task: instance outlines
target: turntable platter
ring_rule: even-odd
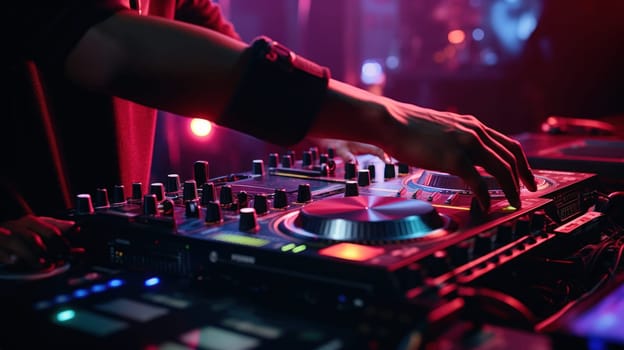
[[[433,238],[446,234],[450,223],[450,219],[442,215],[428,202],[412,199],[372,196],[355,196],[351,197],[333,198],[309,204],[298,212],[292,213],[284,217],[280,226],[287,234],[301,238],[378,244],[398,241]]]
[[[471,194],[471,190],[468,186],[460,177],[446,173],[434,171],[424,170],[421,175],[408,177],[405,181],[406,187],[414,190],[421,189],[437,191],[442,191],[460,193]],[[486,173],[481,173],[488,187],[491,198],[504,197],[504,193],[496,179],[492,176]],[[552,181],[542,176],[535,176],[538,191],[544,190],[552,185]],[[521,191],[525,192],[528,191],[524,186],[521,186]]]

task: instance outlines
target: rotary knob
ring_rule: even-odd
[[[368,169],[371,182],[374,182],[375,180],[376,172],[376,168],[374,164],[369,164],[367,168]]]
[[[310,184],[306,183],[304,184],[300,184],[298,187],[297,198],[297,202],[300,203],[306,203],[311,201],[312,200],[311,189]]]
[[[288,202],[287,193],[285,189],[276,189],[274,193],[274,202],[273,204],[274,208],[278,209],[282,209],[287,207],[288,206]]]
[[[208,161],[201,160],[194,162],[194,178],[198,186],[201,186],[208,181],[209,175],[209,165]]]
[[[347,197],[354,196],[358,196],[359,192],[358,183],[354,181],[350,180],[345,182],[345,192],[344,196]]]
[[[156,196],[156,200],[160,202],[161,201],[165,198],[165,191],[164,184],[162,183],[158,182],[156,183],[152,183],[150,186],[150,194],[154,194]]]
[[[264,175],[264,164],[263,160],[259,159],[255,159],[257,160],[253,160],[252,169],[252,174],[255,175],[260,175],[260,176]]]
[[[269,159],[268,164],[269,168],[277,168],[278,166],[279,154],[277,153],[270,153],[269,155]]]
[[[166,190],[167,196],[171,197],[175,197],[177,196],[181,186],[180,183],[180,178],[179,174],[168,174],[165,188]]]
[[[314,146],[309,148],[309,153],[310,151],[312,163],[316,162],[319,158],[319,151],[318,147],[314,147]]]
[[[140,182],[135,182],[133,183],[132,184],[132,199],[138,201],[142,200],[143,198],[143,192],[142,183]]]
[[[396,174],[395,165],[391,163],[386,163],[384,167],[384,178],[387,179],[392,179],[396,177]]]
[[[158,200],[157,195],[152,193],[153,194],[146,194],[143,198],[143,214],[146,215],[156,215],[157,211],[157,206]]]
[[[214,224],[215,223],[219,223],[223,221],[222,213],[220,203],[216,201],[211,201],[205,204],[205,222],[208,223]]]
[[[346,162],[344,166],[344,178],[347,179],[352,179],[356,177],[356,170],[357,168],[355,163],[353,162]]]
[[[112,198],[112,204],[116,205],[125,203],[126,202],[124,185],[115,185],[113,189]]]
[[[291,155],[283,155],[282,158],[281,162],[281,166],[284,168],[291,168],[293,164],[293,159]]]
[[[321,164],[328,163],[329,157],[327,153],[322,153],[324,154],[320,154],[319,159],[319,163]]]
[[[232,189],[230,185],[223,185],[220,190],[220,193],[219,200],[222,205],[229,205],[233,203],[233,194]]]
[[[262,215],[268,212],[268,200],[266,195],[264,194],[256,194],[254,197],[254,203],[253,207],[258,215]]]
[[[312,155],[313,154],[309,151],[304,151],[302,157],[302,166],[307,167],[311,166],[313,162]]]
[[[358,171],[358,178],[357,182],[359,186],[369,186],[371,181],[370,177],[370,173],[368,169],[363,169]]]
[[[108,193],[106,188],[98,188],[95,193],[94,204],[96,208],[106,208],[110,207],[110,201],[109,203]]]
[[[496,240],[497,245],[501,246],[509,243],[512,242],[513,238],[513,223],[508,221],[501,224],[497,227]]]
[[[407,164],[403,163],[399,163],[398,166],[398,171],[399,175],[405,175],[409,174],[409,167]]]
[[[208,203],[216,200],[216,191],[214,183],[210,182],[207,182],[202,185],[201,205],[205,205]]]
[[[183,200],[186,201],[196,200],[198,197],[197,187],[197,183],[196,180],[188,180],[184,182],[183,191]]]
[[[254,208],[243,208],[240,210],[239,221],[239,230],[247,232],[253,231],[257,231],[259,227],[257,221],[256,212]]]
[[[92,214],[94,213],[94,209],[91,196],[90,194],[79,194],[76,196],[75,203],[75,213],[78,215]]]
[[[237,195],[237,200],[239,208],[243,208],[248,207],[249,197],[248,193],[245,191],[240,191]]]

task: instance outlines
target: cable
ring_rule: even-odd
[[[570,309],[577,304],[593,294],[595,292],[605,283],[610,279],[610,274],[604,274],[595,286],[578,298],[572,301],[567,304],[562,308],[547,318],[538,323],[534,327],[534,331],[539,333],[543,331],[547,327],[559,319]]]
[[[536,321],[536,317],[526,305],[519,300],[512,296],[503,292],[487,288],[479,288],[463,286],[458,289],[458,295],[468,300],[472,299],[477,301],[481,312],[483,312],[488,309],[484,307],[483,302],[492,301],[497,303],[495,310],[499,311],[503,310],[497,306],[505,306],[509,309],[506,311],[511,311],[515,312],[516,316],[520,316],[525,321],[527,325],[533,325]]]

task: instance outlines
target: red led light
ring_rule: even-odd
[[[380,255],[384,252],[383,248],[367,246],[350,243],[341,243],[319,250],[319,254],[327,256],[339,258],[347,260],[359,261],[363,261],[368,260]]]

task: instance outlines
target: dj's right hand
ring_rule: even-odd
[[[48,217],[29,214],[21,217],[15,220],[6,221],[0,223],[0,263],[11,265],[19,263],[25,264],[31,268],[35,269],[44,266],[49,258],[64,252],[69,252],[69,244],[63,236],[63,234],[75,226],[75,222]]]
[[[335,80],[331,80],[328,94],[310,131],[310,137],[335,138],[369,143],[381,148],[391,156],[401,162],[426,169],[448,173],[461,177],[478,199],[484,211],[489,210],[490,204],[489,190],[485,179],[482,175],[481,169],[495,178],[512,206],[521,207],[520,192],[520,181],[531,191],[536,191],[537,187],[525,154],[519,142],[485,125],[473,116],[435,110],[397,101],[383,96],[374,95],[369,92]]]

